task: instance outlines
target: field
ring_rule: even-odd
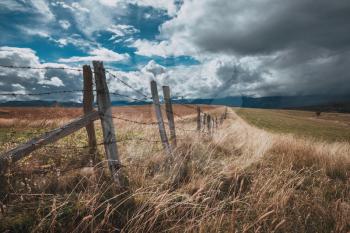
[[[178,144],[170,161],[160,146],[157,126],[151,125],[140,125],[115,118],[120,157],[129,185],[127,190],[122,190],[114,185],[106,165],[102,146],[100,146],[97,162],[93,163],[93,158],[86,147],[86,131],[82,130],[52,145],[33,152],[31,156],[13,166],[0,180],[0,232],[173,232],[350,232],[350,155],[349,132],[349,119],[347,115],[326,114],[316,119],[311,113],[301,112],[242,109],[228,109],[228,117],[210,137],[207,132],[196,133],[196,113],[194,109],[175,105]],[[81,114],[81,109],[47,108],[1,108],[0,113],[0,150],[5,151],[34,136],[60,125]],[[152,106],[113,108],[114,115],[125,119],[146,122],[155,122]],[[218,116],[224,112],[224,107],[202,106],[202,110]],[[100,124],[95,122],[99,142],[102,140]]]
[[[350,142],[350,114],[340,113],[323,113],[317,117],[315,112],[290,110],[277,110],[255,109],[241,108],[236,110],[237,114],[247,121],[247,122],[260,128],[280,133],[292,133],[298,136],[315,138],[319,140],[324,140],[332,142],[341,141]]]

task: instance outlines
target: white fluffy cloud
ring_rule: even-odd
[[[242,61],[234,61],[227,59],[214,59],[198,65],[186,66],[164,67],[153,61],[151,61],[139,70],[130,72],[114,71],[113,73],[126,81],[136,88],[146,93],[150,94],[149,85],[150,80],[156,80],[159,86],[166,85],[170,86],[173,97],[198,98],[206,98],[232,96],[238,96],[243,93],[258,94],[257,85],[258,80],[261,81],[266,78],[257,71],[258,67],[253,67],[249,64]],[[125,94],[131,95],[137,98],[143,97],[133,92],[111,77],[110,82],[110,86],[113,91],[123,92]]]
[[[130,25],[120,24],[116,24],[118,25],[112,25],[111,27],[107,28],[107,31],[113,33],[113,34],[109,39],[109,41],[113,41],[114,43],[118,43],[122,41],[128,42],[133,40],[133,38],[132,36],[140,31],[134,27]]]
[[[79,72],[74,70],[50,69],[46,70],[24,69],[2,68],[0,66],[0,78],[2,85],[0,85],[0,92],[24,94],[29,93],[34,93],[49,92],[65,90],[76,90],[82,89],[82,74]],[[6,47],[0,47],[0,64],[4,65],[13,66],[48,67],[56,67],[73,68],[66,65],[54,63],[41,63],[34,50],[26,48]],[[78,93],[68,93],[64,95],[58,94],[45,96],[45,100],[58,100],[62,102],[67,101],[79,101],[82,96]],[[43,96],[25,96],[9,97],[1,96],[0,101],[9,100],[25,100],[41,98]]]
[[[129,46],[137,49],[136,54],[146,56],[158,56],[166,58],[166,57],[173,56],[177,56],[190,55],[195,56],[196,52],[195,48],[187,43],[181,43],[181,41],[166,40],[158,41],[152,41],[140,39],[137,39]]]
[[[41,84],[54,86],[56,87],[65,86],[62,81],[62,80],[57,77],[53,77],[47,80],[42,80],[38,83]]]
[[[153,60],[151,60],[147,65],[142,68],[142,71],[146,73],[146,72],[150,73],[155,77],[159,75],[161,75],[165,73],[166,73],[166,69],[165,67],[158,64]]]
[[[67,63],[71,63],[84,62],[98,60],[108,62],[116,62],[125,61],[129,59],[129,55],[127,54],[120,54],[116,52],[109,50],[105,48],[97,48],[90,51],[89,52],[90,56],[80,57],[81,56],[76,56],[68,58],[63,58],[59,59],[59,62]]]
[[[139,30],[130,25],[119,24],[117,25],[113,25],[107,29],[107,31],[111,32],[117,37],[123,37],[127,35],[133,34],[139,32]]]

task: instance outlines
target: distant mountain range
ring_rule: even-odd
[[[278,96],[262,97],[258,98],[245,96],[235,97],[216,98],[198,99],[181,99],[173,100],[173,103],[182,104],[195,104],[218,105],[222,105],[236,107],[258,108],[277,109],[298,109],[327,111],[350,112],[350,95],[334,95],[330,96],[322,95],[314,95],[312,96]],[[48,101],[36,100],[34,101],[11,101],[0,103],[0,106],[5,107],[32,107],[36,106],[45,107],[53,106],[72,107],[81,107],[82,103],[72,102],[64,102]],[[113,101],[111,105],[116,106],[139,105],[150,104],[150,102],[139,102],[117,101]]]

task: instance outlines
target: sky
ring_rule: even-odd
[[[102,60],[107,70],[142,92],[149,93],[149,82],[154,79],[160,85],[169,85],[174,98],[214,98],[230,96],[246,96],[337,95],[350,94],[350,0],[295,0],[291,1],[271,0],[66,0],[0,0],[0,65],[79,68],[96,60]],[[82,73],[74,70],[35,70],[0,68],[0,93],[10,92],[20,94],[82,89]],[[76,93],[45,96],[0,96],[0,101],[38,99],[65,101],[81,101],[81,95]],[[138,98],[143,97],[107,74],[109,88],[112,91]]]

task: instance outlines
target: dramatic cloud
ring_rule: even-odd
[[[53,0],[24,1],[20,0],[5,0],[0,2],[0,28],[4,35],[0,39],[2,64],[27,65],[40,66],[49,62],[55,65],[58,61],[67,65],[78,65],[101,59],[119,71],[113,71],[139,89],[149,93],[149,80],[156,79],[160,85],[170,85],[174,94],[191,98],[248,95],[260,96],[279,95],[348,94],[350,90],[349,78],[350,68],[350,35],[349,31],[350,13],[350,2],[346,0],[331,1],[325,0],[298,0],[283,2],[276,0],[99,0],[77,0],[73,1]],[[28,72],[24,71],[1,69],[0,90],[24,92],[42,88],[64,88],[71,87],[66,71],[32,71]],[[111,77],[110,81],[111,89],[130,94],[133,93]]]
[[[184,54],[190,54],[202,61],[230,56],[238,62],[234,67],[240,67],[240,60],[251,60],[259,65],[253,73],[249,72],[248,76],[244,75],[231,79],[232,73],[218,72],[218,79],[228,79],[237,86],[246,86],[240,90],[245,94],[266,95],[278,94],[282,95],[330,93],[337,87],[337,94],[345,94],[350,92],[350,88],[346,81],[350,70],[345,64],[349,61],[350,35],[349,31],[350,13],[350,4],[347,0],[333,1],[322,0],[317,2],[310,0],[298,0],[287,2],[272,0],[259,1],[255,0],[242,1],[222,0],[219,5],[216,0],[194,0],[184,2],[176,17],[162,24],[160,38],[165,40],[159,43],[148,41],[136,41],[133,46],[138,49],[137,53],[165,56]]]
[[[219,5],[216,0],[195,0],[191,1],[185,1],[176,18],[165,23],[162,27],[162,32],[163,36],[171,38],[181,38],[207,51],[216,52],[230,53],[242,55],[253,55],[270,53],[293,47],[319,47],[334,50],[349,48],[349,42],[350,36],[347,25],[350,20],[350,3],[346,0],[333,1],[321,0],[316,2],[312,0],[298,0],[286,2],[282,2],[277,0],[268,0],[262,1],[254,0],[240,1],[222,0]]]

